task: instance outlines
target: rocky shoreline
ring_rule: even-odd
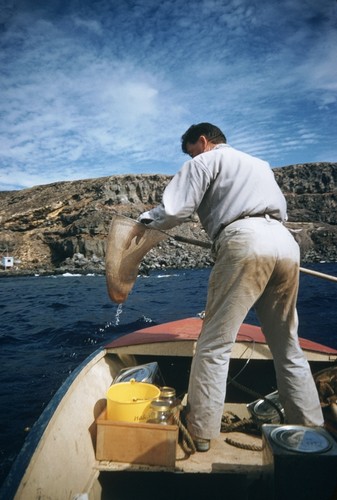
[[[172,177],[161,175],[124,175],[49,184],[18,191],[0,192],[0,256],[13,255],[15,264],[12,269],[0,270],[0,277],[44,275],[71,273],[75,274],[104,274],[106,240],[112,216],[117,213],[137,220],[139,214],[160,202],[163,189]],[[287,224],[300,244],[302,263],[325,261],[337,262],[337,163],[312,163],[273,169],[276,179],[287,199],[289,220]],[[185,269],[210,267],[213,262],[210,250],[181,242],[169,238],[156,246],[144,257],[139,270],[142,275],[154,270],[173,268]],[[196,216],[191,221],[171,230],[172,235],[178,235],[196,240],[209,241]]]

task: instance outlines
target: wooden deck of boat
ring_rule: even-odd
[[[262,440],[261,436],[254,436],[239,432],[232,432],[228,433],[221,433],[217,439],[212,440],[209,452],[197,452],[188,456],[179,443],[177,447],[176,460],[175,467],[152,466],[137,464],[123,463],[104,461],[97,462],[96,466],[99,471],[146,471],[150,472],[167,471],[190,473],[226,473],[230,474],[232,473],[241,474],[245,476],[253,475],[260,475],[262,470],[262,451],[240,448],[226,442],[227,437],[237,443],[247,446],[262,448]],[[231,411],[242,418],[249,417],[248,411],[245,404],[225,404],[225,411]]]

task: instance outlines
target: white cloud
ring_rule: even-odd
[[[179,149],[179,137],[192,122],[212,121],[223,127],[230,144],[279,164],[288,164],[302,159],[333,158],[337,152],[331,143],[336,134],[335,122],[337,69],[335,63],[336,30],[334,26],[336,11],[328,0],[318,3],[311,0],[261,1],[234,0],[227,2],[220,0],[172,1],[160,3],[148,0],[113,3],[102,0],[98,10],[96,2],[24,0],[12,0],[0,13],[4,28],[0,36],[0,62],[4,75],[1,81],[0,172],[7,168],[1,184],[25,186],[37,183],[134,171],[173,173],[184,158]]]

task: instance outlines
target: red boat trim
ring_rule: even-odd
[[[196,341],[200,333],[203,321],[199,318],[187,318],[184,319],[144,328],[118,338],[106,345],[106,348],[112,348],[151,343],[173,341],[184,341],[189,340]],[[243,323],[240,328],[237,338],[237,342],[246,342],[267,343],[260,327]],[[337,355],[337,350],[321,344],[305,339],[300,338],[300,344],[303,349],[324,353]]]

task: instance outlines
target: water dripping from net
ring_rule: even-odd
[[[120,321],[120,317],[122,313],[122,304],[118,304],[116,311],[115,318],[115,326],[118,326]]]

